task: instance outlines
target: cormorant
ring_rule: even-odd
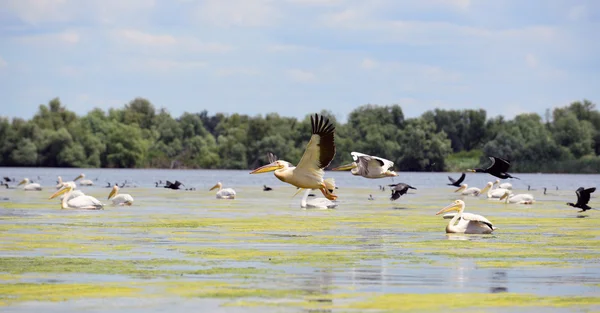
[[[510,166],[510,162],[504,159],[497,157],[488,157],[492,162],[488,168],[484,169],[479,168],[473,169],[469,169],[466,171],[481,173],[487,173],[496,177],[503,179],[512,178],[519,179],[519,178],[512,176],[507,172]]]
[[[588,204],[590,200],[590,196],[596,189],[597,188],[592,188],[584,189],[584,187],[579,187],[576,191],[577,199],[577,203],[567,203],[567,205],[578,208],[582,209],[582,210],[578,212],[584,212],[584,211],[592,209]]]
[[[464,171],[458,180],[454,180],[452,177],[448,176],[448,179],[452,182],[449,184],[447,185],[453,186],[460,187],[462,182],[464,181],[465,177],[466,176]]]
[[[263,185],[263,191],[269,191],[274,190],[272,188],[265,185]]]
[[[407,193],[408,189],[415,189],[416,191],[416,188],[404,183],[401,183],[397,184],[387,185],[391,187],[392,193],[390,199],[391,200],[393,201],[399,198],[403,195]]]

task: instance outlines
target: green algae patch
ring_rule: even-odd
[[[139,290],[138,288],[126,287],[113,284],[42,284],[20,283],[14,284],[0,284],[0,303],[6,305],[18,302],[33,301],[62,301],[85,298],[101,298],[124,297],[133,296],[137,294]]]
[[[538,297],[530,295],[520,294],[470,294],[465,293],[461,294],[387,294],[373,297],[367,300],[353,303],[340,307],[348,309],[375,310],[399,312],[422,311],[438,311],[450,309],[477,308],[523,307],[558,307],[587,306],[600,305],[600,297]]]

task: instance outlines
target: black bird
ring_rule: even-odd
[[[375,200],[371,194],[370,193],[368,200]]]
[[[519,179],[519,178],[512,176],[507,172],[510,166],[510,162],[504,159],[497,157],[488,157],[492,162],[490,166],[485,169],[478,168],[474,169],[469,169],[466,171],[481,173],[487,173],[493,176],[503,179],[512,178]]]
[[[407,193],[408,189],[417,189],[405,183],[398,183],[400,184],[395,184],[389,185],[392,192],[390,199],[391,200],[393,201],[399,198],[403,195]]]
[[[577,203],[574,204],[569,202],[567,205],[578,208],[582,209],[582,210],[578,212],[583,212],[592,209],[588,204],[590,200],[590,196],[596,189],[597,188],[592,188],[584,189],[584,187],[579,187],[576,191],[577,199]]]
[[[180,186],[184,185],[180,182],[176,180],[174,183],[171,183],[171,182],[167,180],[165,185],[164,188],[167,188],[176,190],[180,189]]]
[[[448,185],[459,187],[461,187],[461,183],[464,181],[465,177],[466,176],[464,171],[458,180],[454,180],[452,177],[448,176],[448,179],[452,182]]]
[[[530,185],[528,185],[528,191],[534,191],[537,189],[532,189]]]
[[[274,190],[272,188],[265,185],[263,185],[263,191],[269,191]]]
[[[13,181],[9,178],[11,177],[5,177],[7,176],[3,177],[6,182],[10,182]]]
[[[107,182],[107,186],[104,187],[106,188],[110,188],[111,186],[110,182]]]

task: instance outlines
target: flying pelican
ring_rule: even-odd
[[[41,185],[37,183],[30,183],[30,181],[28,178],[24,178],[17,186],[24,185],[24,188],[22,188],[26,191],[41,191],[42,189]]]
[[[65,186],[52,195],[49,199],[52,199],[58,196],[66,193],[65,197],[63,197],[61,204],[61,209],[85,209],[94,210],[103,209],[103,205],[100,201],[95,198],[91,196],[85,195],[73,198],[71,198],[71,194],[73,190],[72,186],[66,184]]]
[[[567,205],[578,208],[582,209],[582,210],[578,212],[585,212],[585,211],[593,209],[588,204],[590,200],[591,195],[596,189],[595,187],[593,188],[584,189],[584,187],[579,187],[576,191],[577,199],[577,203],[567,203]]]
[[[488,173],[496,177],[503,179],[511,178],[520,179],[511,175],[507,173],[510,166],[510,162],[504,159],[497,157],[488,157],[492,162],[488,168],[484,169],[479,168],[473,169],[469,169],[466,171],[481,173]]]
[[[71,186],[73,188],[71,189],[76,189],[76,184],[74,181],[70,181],[64,182],[63,181],[61,176],[58,176],[57,185],[56,184],[56,189],[60,189],[66,185],[67,184]]]
[[[512,190],[512,184],[510,183],[500,183],[500,180],[497,180],[493,183],[496,185],[498,185],[498,187],[503,189]]]
[[[113,205],[118,205],[123,206],[125,205],[130,206],[133,204],[134,200],[132,196],[128,194],[120,194],[119,191],[119,187],[116,185],[114,185],[107,199],[111,199],[112,197],[112,201]]]
[[[401,183],[397,184],[389,185],[392,192],[391,195],[390,200],[392,201],[396,200],[408,192],[408,189],[417,189],[405,183]]]
[[[454,180],[452,177],[448,176],[448,179],[452,182],[449,184],[448,185],[452,186],[461,187],[461,184],[464,180],[466,175],[464,174],[466,173],[462,173],[462,174],[458,180]]]
[[[214,189],[218,188],[218,190],[216,194],[216,198],[219,199],[235,199],[236,193],[234,189],[228,188],[222,189],[222,184],[223,183],[219,182],[217,184],[213,186],[210,190],[214,190]]]
[[[354,162],[331,169],[334,171],[338,171],[351,170],[351,173],[356,176],[360,176],[373,179],[399,176],[396,172],[388,170],[394,165],[394,162],[379,157],[367,155],[359,152],[351,152]]]
[[[93,181],[88,179],[84,179],[82,178],[85,178],[85,174],[82,173],[73,180],[76,181],[80,179],[82,179],[79,183],[82,186],[90,186],[94,185]]]
[[[465,204],[463,200],[455,200],[454,202],[437,212],[436,215],[452,211],[458,211],[450,221],[446,228],[446,233],[482,234],[490,234],[496,229],[489,220],[480,215],[464,212]]]
[[[534,196],[530,194],[521,194],[511,195],[510,191],[508,190],[507,190],[502,197],[499,198],[499,200],[505,200],[505,203],[524,204],[533,204],[535,201]]]
[[[332,194],[328,189],[323,178],[324,173],[323,169],[327,167],[335,156],[335,152],[334,134],[335,128],[327,118],[315,114],[315,117],[311,116],[312,134],[311,138],[299,163],[295,168],[290,167],[288,162],[278,160],[254,170],[250,174],[264,173],[274,171],[275,176],[282,181],[303,189],[319,189],[327,199],[334,200],[338,197]]]

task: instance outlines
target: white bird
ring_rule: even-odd
[[[26,191],[41,191],[42,189],[41,185],[37,183],[30,183],[30,181],[28,178],[24,178],[17,186],[24,185],[23,189]]]
[[[488,234],[493,232],[496,228],[491,222],[484,217],[480,215],[469,213],[464,213],[465,203],[461,200],[455,200],[455,201],[435,214],[438,215],[447,212],[454,211],[458,211],[450,221],[446,228],[446,233],[482,234]]]
[[[334,208],[338,206],[336,202],[329,200],[325,198],[315,198],[307,201],[308,198],[311,191],[311,189],[306,189],[305,193],[301,201],[301,208],[316,208],[323,209]],[[335,182],[333,178],[329,178],[324,180],[329,192],[333,192],[335,189]]]
[[[88,179],[83,179],[86,176],[82,173],[74,179],[74,181],[78,181],[76,180],[82,179],[79,183],[82,186],[92,186],[94,184],[93,181],[92,181]]]
[[[109,201],[112,197],[112,201],[113,205],[125,206],[124,205],[130,206],[132,205],[134,201],[133,197],[129,194],[120,194],[119,191],[119,187],[115,184],[112,188],[111,192],[110,192],[108,197]]]
[[[357,152],[351,152],[354,162],[331,169],[334,171],[339,171],[350,170],[353,175],[373,179],[399,176],[396,172],[389,170],[395,164],[392,161],[378,157],[372,156]]]
[[[95,198],[91,196],[85,195],[73,198],[71,198],[71,193],[73,192],[73,188],[69,185],[66,185],[51,196],[49,199],[52,199],[58,196],[66,193],[61,202],[61,209],[83,209],[94,210],[103,209],[103,205],[100,201]]]
[[[487,190],[487,198],[490,199],[498,199],[502,197],[506,192],[512,193],[512,191],[508,189],[500,188],[499,187],[494,189],[492,188],[494,184],[492,182],[488,182],[485,189]],[[482,193],[484,192],[482,189]]]
[[[512,190],[512,184],[510,183],[500,183],[500,180],[496,180],[494,184],[499,186],[497,187],[500,188],[509,190]]]
[[[210,190],[214,190],[214,189],[218,188],[218,190],[216,194],[216,198],[219,199],[235,199],[236,195],[236,194],[235,190],[231,188],[227,188],[223,189],[222,187],[222,183],[218,182],[217,184],[213,186]]]
[[[277,160],[271,163],[253,170],[250,174],[264,173],[274,171],[275,176],[282,181],[303,189],[319,189],[327,199],[334,200],[338,197],[332,194],[325,185],[323,177],[324,173],[323,169],[327,167],[335,155],[335,151],[334,134],[335,128],[326,117],[316,115],[311,117],[312,135],[310,140],[300,161],[296,167],[291,167],[289,162]]]
[[[72,199],[80,196],[84,196],[85,195],[82,191],[78,190],[75,190],[70,193],[68,198],[67,201],[68,201]],[[63,199],[68,196],[64,194],[62,196],[61,194],[60,200],[64,200]]]
[[[505,200],[505,203],[524,204],[533,204],[535,201],[534,196],[530,194],[521,194],[511,195],[511,193],[510,192],[506,192],[499,200]]]
[[[74,181],[70,181],[64,182],[63,181],[61,176],[58,176],[58,182],[56,186],[56,189],[60,189],[66,185],[68,185],[72,187],[74,189],[76,189],[76,183]]]
[[[461,187],[460,187],[453,192],[461,192],[461,195],[474,196],[479,196],[479,195],[481,192],[480,188],[474,187],[469,188],[468,185],[469,184],[462,184]]]

